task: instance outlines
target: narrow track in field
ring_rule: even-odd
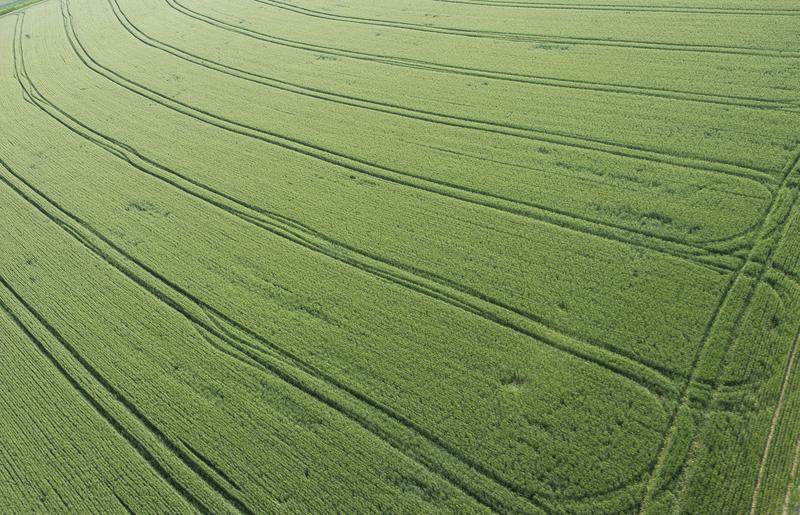
[[[558,210],[554,211],[549,208],[532,203],[522,204],[518,200],[471,188],[465,191],[463,186],[442,182],[434,182],[435,186],[459,189],[465,193],[474,193],[488,198],[477,202],[454,193],[446,191],[441,194],[460,200],[476,203],[480,205],[535,219],[548,223],[553,219],[535,214],[531,209],[546,210],[555,215],[570,217],[576,221],[604,225],[609,228],[617,229],[623,231],[631,231],[627,226],[605,222],[597,222],[588,217],[578,218],[576,214],[566,211]],[[553,223],[562,227],[593,234],[599,237],[613,239],[634,245],[647,247],[653,250],[661,250],[660,248],[647,245],[629,238],[619,240],[619,236],[610,234],[603,230],[587,230],[573,224],[566,224],[562,221],[558,220]],[[712,248],[703,247],[677,239],[672,239],[668,242],[690,247],[701,252],[727,256],[732,256],[729,252],[716,250]],[[723,243],[730,239],[735,239],[750,232],[755,225],[755,222],[752,227],[747,228],[739,234],[724,238],[707,240],[703,243]],[[567,146],[575,146],[559,141],[555,141],[551,143]],[[635,159],[638,156],[627,154],[614,154]],[[412,175],[413,178],[428,181],[433,179]],[[577,147],[582,149],[604,151],[594,147]],[[689,256],[689,254],[682,252],[674,255]],[[658,237],[663,241],[667,241],[663,235]],[[416,185],[401,183],[411,187],[417,187]],[[437,194],[440,191],[427,189]],[[508,205],[496,202],[508,202]],[[729,270],[733,270],[733,267],[725,267]],[[684,166],[682,163],[675,166]],[[705,172],[710,170],[702,168]],[[517,207],[513,207],[516,203]]]
[[[193,325],[206,341],[229,356],[250,365],[257,359],[259,367],[357,423],[383,441],[487,507],[505,506],[506,511],[518,511],[520,505],[493,497],[494,493],[469,486],[469,471],[461,471],[466,480],[442,470],[441,456],[420,456],[428,452],[447,455],[452,459],[462,462],[460,455],[467,459],[473,461],[457,449],[449,450],[450,445],[404,417],[301,360],[288,351],[272,343],[195,297],[119,247],[90,225],[62,207],[49,197],[31,185],[9,167],[2,166],[10,175],[31,193],[26,192],[0,174],[0,180],[84,247],[130,280],[161,303],[179,314]],[[396,435],[371,422],[375,415],[367,417],[307,385],[308,381],[295,376],[303,372],[339,391],[338,396],[353,397],[350,402],[359,402],[378,412],[377,416],[406,429],[428,443],[429,449],[409,448],[406,435]],[[256,338],[279,363],[273,363],[262,358],[266,349],[233,339],[220,329],[210,318],[214,317],[227,324]],[[502,488],[491,476],[496,474],[491,470],[485,479]],[[222,347],[213,338],[225,343]],[[523,495],[527,503],[529,494]],[[242,353],[250,359],[243,359]]]
[[[202,301],[193,298],[192,302],[199,303],[202,310],[212,312],[213,316],[224,320],[228,324],[234,325],[238,330],[245,331],[249,331],[247,328],[242,326],[231,320],[226,318],[224,314],[214,311],[214,309],[206,305],[202,305]],[[200,325],[205,330],[214,333],[213,328],[209,327],[207,323],[203,322],[203,320],[198,320],[192,313],[185,310],[179,310]],[[167,280],[151,270],[146,269],[147,273],[155,275],[157,279],[168,286],[181,295],[186,295],[186,292],[178,290],[174,290],[175,285],[163,282]],[[113,246],[114,244],[92,229],[86,226],[82,226],[84,230],[92,231],[93,237],[100,238],[107,245]],[[109,259],[106,254],[105,260],[110,264],[125,274],[125,268],[124,266],[120,269],[119,263],[115,263],[113,259]],[[139,283],[142,287],[154,294],[153,291],[153,284],[145,282],[144,284]],[[177,304],[168,297],[164,298],[159,296],[161,300],[166,302],[170,306],[175,307]],[[141,267],[146,266],[137,261],[129,255],[126,255],[126,259],[131,259],[137,267]],[[251,337],[259,339],[262,343],[267,342],[255,333],[249,332]],[[375,407],[375,402],[368,399],[361,399]],[[120,248],[112,247],[115,252],[124,252]],[[329,377],[324,379],[334,382],[338,380]],[[309,370],[315,370],[307,364],[304,367]],[[62,215],[65,213],[62,208],[56,205],[56,209],[62,209]],[[535,495],[546,496],[547,494],[543,492]],[[131,277],[127,272],[126,274],[136,282],[136,277]],[[41,195],[41,192],[36,192],[37,195]],[[289,356],[290,359],[295,359],[297,358]],[[382,410],[385,410],[389,408],[383,407]],[[470,459],[467,455],[464,459]],[[70,217],[75,216],[67,213]],[[22,180],[20,176],[18,180]],[[218,333],[217,337],[221,337]],[[270,345],[274,348],[274,344]],[[437,463],[435,459],[433,463]],[[29,184],[28,187],[32,187]],[[380,408],[380,405],[376,406]],[[529,497],[531,494],[527,494]],[[79,222],[80,223],[86,223],[84,222]]]
[[[779,397],[771,421],[769,431],[760,462],[756,484],[753,493],[750,510],[750,515],[755,515],[758,505],[760,491],[765,475],[768,461],[774,439],[775,434],[784,404],[786,395],[787,388],[791,380],[798,351],[800,347],[800,327],[794,338],[792,347],[790,350],[789,359],[781,385]]]
[[[445,303],[544,344],[600,366],[662,394],[670,389],[671,377],[681,373],[665,369],[654,363],[646,363],[632,353],[622,353],[605,344],[581,340],[579,335],[564,333],[534,314],[517,308],[469,287],[454,282],[441,276],[409,266],[363,250],[323,234],[295,220],[240,200],[226,193],[190,178],[145,156],[139,151],[93,129],[62,110],[44,97],[31,81],[28,87],[43,101],[61,115],[51,113],[58,121],[88,140],[98,143],[106,150],[132,164],[138,169],[192,196],[234,215],[246,222],[314,252],[319,253],[382,279]],[[515,315],[541,327],[537,330],[514,321]],[[575,343],[568,345],[548,335],[550,332]],[[77,124],[79,128],[70,127],[70,123]],[[632,373],[630,368],[638,369],[638,373]],[[595,347],[601,354],[590,350]]]
[[[772,172],[732,161],[710,159],[702,156],[686,156],[668,152],[658,149],[610,141],[597,138],[544,128],[527,127],[490,122],[509,131],[515,131],[523,137],[530,140],[556,144],[586,150],[592,150],[616,156],[633,158],[652,162],[669,164],[681,167],[690,168],[703,172],[716,173],[751,179],[757,182],[774,185],[777,181]],[[181,7],[177,0],[165,0],[169,5]],[[486,123],[479,120],[472,120],[476,123]],[[258,33],[250,30],[249,34]],[[249,33],[247,29],[241,33]]]
[[[164,52],[201,67],[261,85],[309,97],[373,111],[377,111],[443,125],[485,131],[483,127],[461,121],[490,124],[474,120],[457,118],[445,115],[408,108],[391,104],[379,103],[320,90],[307,88],[225,65],[162,42],[145,34],[129,21],[115,0],[108,0],[115,15],[127,32],[143,44]],[[676,245],[687,247],[689,254],[696,252],[706,252],[721,256],[730,257],[729,252],[719,251],[705,245],[723,243],[745,236],[755,228],[757,221],[747,228],[738,233],[720,238],[688,242],[679,238],[603,221],[533,202],[517,200],[504,196],[499,199],[518,205],[523,209],[535,209],[583,223],[597,224],[608,229],[631,233]],[[491,132],[520,137],[517,133],[509,132],[495,125]],[[470,190],[475,193],[496,198],[495,194]],[[546,222],[547,218],[530,216]]]
[[[363,102],[369,104],[374,102],[353,97],[343,97],[335,93],[311,89],[281,81],[222,64],[162,42],[143,33],[129,21],[121,10],[117,11],[119,7],[115,0],[109,0],[119,20],[130,34],[144,44],[204,68],[269,87],[310,97],[358,107],[436,123],[442,123],[433,118],[421,117],[412,113],[427,114],[449,118],[445,115],[441,115],[388,104],[377,104],[388,109],[374,108],[361,105],[355,102]],[[752,226],[739,233],[722,238],[690,242],[649,231],[641,230],[619,224],[613,224],[578,215],[565,210],[561,210],[534,203],[514,200],[507,197],[503,197],[507,202],[521,204],[521,206],[544,211],[583,222],[592,223],[614,229],[687,247],[693,251],[707,252],[721,255],[730,256],[725,252],[718,252],[702,245],[709,243],[725,242],[745,235],[751,231]],[[476,128],[468,125],[457,125],[464,128]],[[482,192],[485,196],[494,195],[488,192]],[[412,111],[411,115],[401,111]],[[293,91],[296,86],[301,92]],[[340,101],[337,97],[341,97],[347,100]],[[395,108],[402,110],[398,113]],[[763,197],[750,197],[760,199]],[[450,126],[454,124],[444,123]]]
[[[670,428],[665,434],[665,438],[662,442],[660,454],[651,474],[651,483],[641,504],[643,510],[646,506],[650,499],[657,493],[651,490],[652,482],[657,476],[658,469],[665,459],[665,453],[668,449],[679,410],[688,403],[689,390],[691,385],[696,382],[696,374],[697,368],[715,324],[733,289],[734,285],[740,278],[746,276],[742,272],[749,263],[753,262],[756,245],[748,253],[745,261],[739,270],[731,278],[720,303],[712,318],[705,335],[697,352],[691,369],[690,378],[685,384],[679,405],[675,408]],[[723,368],[725,357],[735,336],[740,329],[741,321],[749,306],[756,289],[760,285],[767,266],[761,266],[758,278],[752,281],[742,305],[737,313],[731,336],[726,343],[726,347],[718,365],[716,377],[714,381],[714,392],[719,387],[717,379]],[[800,161],[800,144],[794,156],[785,167],[779,190],[787,187],[790,177]],[[773,197],[769,210],[762,220],[758,229],[759,233],[763,230],[767,221],[775,208],[779,207],[778,200],[780,196],[776,193]],[[702,431],[702,422],[694,431],[695,437]],[[771,258],[771,251],[777,243],[774,239],[771,243],[768,263]]]
[[[544,221],[561,227],[611,239],[620,239],[618,234],[611,234],[607,229],[626,231],[635,236],[644,234],[631,231],[625,226],[596,221],[591,218],[520,201],[480,190],[386,167],[379,164],[363,160],[265,130],[240,123],[208,112],[167,96],[121,75],[95,61],[81,48],[75,48],[81,58],[90,69],[97,67],[93,70],[122,87],[180,113],[230,132],[278,146],[335,165],[348,171],[367,175],[373,178],[445,196],[452,199]],[[714,256],[731,257],[730,253],[710,248],[693,246],[678,239],[666,239],[663,235],[660,239],[682,247],[692,253],[700,253],[708,255],[691,258],[698,263],[713,269],[730,271],[734,269],[712,260]],[[689,257],[685,253],[656,247],[652,250],[659,250],[681,257]],[[530,209],[548,212],[552,217],[535,216]],[[556,218],[570,217],[574,223],[565,224]],[[593,229],[588,231],[575,224],[593,224]],[[624,237],[624,243],[637,244]],[[750,232],[750,227],[741,234]],[[721,239],[713,242],[725,241]],[[733,235],[737,238],[742,235]]]
[[[641,365],[648,366],[655,369],[656,372],[661,372],[668,375],[673,376],[677,374],[680,378],[682,376],[680,373],[659,368],[657,364],[652,364],[644,363],[633,355],[627,355],[623,354],[618,357],[627,358],[631,360],[630,362],[637,363]],[[517,309],[511,306],[505,305],[495,299],[487,299],[491,301],[496,305],[511,311],[516,311],[523,316],[527,316],[532,319],[551,329],[555,329],[542,320],[536,320],[535,316],[530,313],[519,313]],[[466,293],[484,299],[482,300],[487,300],[484,294],[467,288],[460,285],[456,285],[454,286],[462,290]],[[435,280],[441,281],[444,283],[443,286],[448,286],[453,287],[454,285],[446,280],[436,276],[433,276]],[[585,342],[591,345],[596,345],[594,346],[602,347],[604,344],[597,342]],[[383,258],[379,256],[369,256],[378,259],[376,260],[381,260],[385,263],[390,264]],[[456,307],[464,308],[463,304],[459,305],[459,301],[458,300],[452,304]],[[485,317],[491,321],[496,321],[496,316],[490,316]],[[567,334],[566,336],[570,337],[574,339],[579,338],[575,335]],[[344,243],[340,242],[334,242],[338,245],[345,245]],[[541,336],[532,336],[533,338],[538,340]],[[650,387],[652,387],[658,383],[650,383]],[[416,270],[412,270],[413,273],[420,273]],[[358,252],[363,252],[358,249],[354,249]],[[170,170],[169,172],[174,174],[174,171]],[[244,206],[247,207],[252,208],[255,206]],[[647,382],[640,384],[647,385]],[[556,329],[556,331],[561,331],[561,329]],[[546,339],[545,343],[550,340]],[[75,52],[79,52],[77,48]],[[442,300],[440,296],[438,300]],[[472,312],[475,313],[474,309]],[[79,41],[76,42],[79,44]],[[426,274],[428,273],[422,272]]]
[[[148,466],[188,504],[196,509],[201,513],[211,513],[208,508],[165,470],[159,461],[148,449],[146,445],[139,440],[104,408],[102,404],[83,387],[79,381],[68,372],[64,365],[49,351],[47,346],[39,339],[15,313],[9,305],[0,296],[0,310],[8,316],[34,347],[70,386],[139,456]],[[28,308],[29,306],[0,274],[0,286],[16,299],[18,303]],[[35,318],[41,317],[36,312],[29,309],[28,313]],[[57,341],[62,342],[55,333],[50,333]],[[90,374],[92,369],[86,369]]]
[[[485,78],[515,83],[532,84],[590,91],[631,94],[678,100],[690,100],[703,103],[779,109],[797,108],[796,99],[775,99],[671,89],[615,83],[591,81],[525,74],[451,65],[417,59],[364,52],[314,44],[301,41],[283,38],[230,23],[189,8],[177,0],[165,0],[168,6],[184,15],[215,26],[222,29],[255,38],[272,44],[320,54],[336,56],[389,65],[463,76]]]
[[[239,499],[208,473],[137,408],[135,404],[117,389],[94,367],[30,304],[20,295],[6,279],[0,276],[0,285],[13,296],[16,302],[24,308],[72,358],[107,394],[141,425],[172,455],[196,475],[234,509],[241,513],[252,513]],[[39,338],[35,336],[7,304],[0,299],[0,306],[31,341],[37,349],[95,411],[149,464],[152,469],[188,503],[202,513],[212,513],[211,509],[195,496],[165,469],[158,458],[148,449],[148,445],[141,441],[106,409],[65,367]],[[0,174],[0,181],[28,202],[23,193]],[[0,158],[0,169],[10,170],[5,162]]]
[[[800,51],[783,51],[753,47],[694,44],[686,44],[635,40],[560,36],[555,35],[473,30],[370,18],[334,14],[302,7],[291,3],[278,0],[252,0],[272,7],[315,18],[380,27],[388,27],[416,31],[439,33],[462,37],[496,39],[505,41],[563,43],[567,44],[652,49],[672,51],[683,51],[739,55],[755,55],[767,57],[800,57]]]
[[[167,5],[181,14],[224,30],[260,40],[272,44],[313,53],[341,57],[387,65],[459,76],[482,78],[514,83],[539,85],[562,89],[570,89],[594,92],[622,94],[691,102],[763,109],[787,109],[796,107],[796,99],[773,99],[735,95],[730,95],[625,84],[561,78],[550,76],[525,74],[451,65],[411,58],[370,53],[313,44],[279,37],[242,26],[226,22],[187,7],[178,0],[165,0]]]

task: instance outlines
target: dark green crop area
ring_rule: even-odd
[[[0,474],[0,513],[603,513],[788,514],[800,507],[800,7],[795,0],[46,0],[0,17]]]

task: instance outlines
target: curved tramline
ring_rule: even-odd
[[[397,2],[294,0],[40,0],[0,19],[0,170],[0,441],[0,512],[209,513],[790,513],[798,506],[800,447],[800,126],[795,7],[785,0],[652,1],[401,0]]]
[[[473,66],[458,66],[438,60],[424,60],[398,55],[387,54],[385,49],[380,53],[373,53],[297,40],[249,28],[249,24],[228,22],[220,18],[210,16],[191,8],[177,0],[165,0],[167,5],[185,15],[228,31],[252,37],[269,43],[327,55],[351,58],[413,69],[426,69],[451,74],[510,81],[511,82],[540,84],[561,87],[577,87],[581,89],[633,93],[679,99],[687,99],[737,105],[787,107],[796,106],[796,101],[786,97],[786,92],[779,93],[779,98],[764,98],[739,94],[724,95],[719,91],[696,91],[665,88],[664,83],[670,83],[670,77],[658,74],[659,85],[638,85],[620,81],[620,76],[613,76],[606,82],[584,79],[568,80],[557,75],[540,76],[497,69],[497,63],[489,60],[487,69]],[[576,66],[575,70],[553,70],[562,74],[568,71],[580,72],[582,67]],[[637,76],[630,79],[638,82],[647,81],[648,77]],[[702,58],[706,56],[687,53],[687,57]],[[507,51],[514,55],[514,46],[508,45]],[[735,84],[746,91],[747,84]],[[724,84],[718,84],[718,89],[726,90]],[[595,75],[603,70],[594,70]],[[631,54],[637,51],[626,51]],[[729,83],[727,87],[735,86]]]
[[[550,123],[540,123],[539,118],[545,119],[549,106],[536,104],[526,105],[520,102],[519,91],[498,90],[496,98],[487,99],[484,89],[475,86],[488,84],[475,81],[464,87],[449,84],[451,95],[457,87],[460,95],[464,95],[464,102],[456,103],[461,120],[494,123],[531,139],[628,157],[700,170],[767,181],[779,171],[779,162],[773,162],[773,156],[763,155],[756,159],[739,155],[742,149],[731,148],[723,141],[716,141],[719,150],[710,145],[696,152],[693,145],[706,145],[705,139],[713,141],[714,132],[720,131],[720,127],[704,131],[701,141],[675,140],[676,134],[662,133],[663,141],[648,146],[626,139],[623,128],[618,136],[601,130],[603,116],[613,116],[618,123],[620,112],[610,114],[598,111],[596,121],[600,127],[588,126],[583,118],[573,121],[565,117],[573,112],[563,109],[561,115],[563,127]],[[729,109],[712,104],[702,108],[673,102],[674,99],[660,99],[625,95],[614,104],[632,104],[669,102],[667,111],[693,111],[704,124],[712,117],[716,123],[739,123],[752,116],[772,117],[776,126],[789,125],[794,116],[780,110],[741,113],[741,119],[718,120],[719,116],[726,117]],[[551,99],[578,104],[589,110],[600,109],[606,105],[604,101],[592,101],[598,96],[577,93],[567,89],[551,93]],[[529,84],[528,95],[538,95],[550,87]],[[452,108],[443,96],[437,97],[439,109]],[[425,85],[435,92],[440,81],[431,80]],[[782,158],[788,149],[778,145],[773,148]],[[647,129],[658,132],[653,120],[640,121],[636,122],[654,124]],[[465,117],[466,108],[483,116]],[[659,107],[651,106],[660,117],[666,117],[670,112],[661,113]],[[427,105],[427,98],[416,96],[416,100],[422,106]],[[242,29],[250,35],[262,35],[258,30]],[[402,85],[407,79],[403,76],[393,78]],[[465,101],[476,96],[480,99],[473,104]],[[167,0],[169,5],[180,5],[177,0]],[[641,113],[632,109],[628,116]],[[390,90],[382,95],[399,94]],[[759,141],[760,145],[773,145],[765,141]],[[251,6],[254,15],[261,14]],[[658,121],[671,125],[668,119]],[[257,17],[253,23],[260,22],[263,18]],[[418,73],[430,75],[426,69]],[[345,64],[333,61],[337,67]],[[410,74],[409,79],[416,77],[417,73]],[[769,164],[761,159],[768,158]]]
[[[195,130],[197,129],[193,129],[191,130]]]
[[[193,10],[175,0],[166,0],[169,6],[184,14],[231,32],[238,33],[275,44],[333,56],[340,56],[412,69],[424,69],[469,77],[479,77],[514,82],[544,85],[554,87],[658,97],[679,100],[714,103],[747,107],[780,108],[794,106],[791,101],[675,90],[591,81],[569,80],[546,76],[537,76],[504,72],[493,70],[443,65],[439,63],[392,56],[351,51],[339,48],[320,46],[273,36],[214,18]]]
[[[413,183],[408,183],[407,179],[427,180],[428,184],[423,186],[428,191],[433,185],[435,193],[441,191],[444,195],[455,196],[460,199],[470,201],[474,195],[480,195],[478,203],[496,208],[522,214],[529,213],[531,209],[543,210],[550,218],[554,215],[560,217],[568,216],[574,218],[569,225],[575,227],[576,223],[593,222],[592,218],[578,217],[565,211],[551,208],[545,205],[517,200],[504,196],[464,187],[450,182],[435,181],[431,182],[431,178],[421,177],[417,174],[380,167],[378,171],[383,174],[377,176],[383,179],[398,180],[384,174],[389,173],[394,175],[398,173],[403,176],[400,180],[403,185],[418,186]],[[633,230],[634,234],[652,235],[652,231],[637,231],[631,227],[617,223],[611,224],[605,223],[600,229],[605,233],[607,228],[627,230]],[[707,240],[716,244],[738,237],[729,235],[723,238]],[[251,126],[236,124],[241,128],[251,131],[260,129]],[[351,170],[366,173],[371,173],[368,169],[350,167]],[[742,229],[741,234],[745,234],[753,228],[752,224],[748,227]],[[669,243],[680,243],[679,239],[667,237]],[[357,161],[357,165],[363,164],[371,166],[376,164]],[[338,157],[350,158],[350,156],[333,153]],[[329,153],[329,149],[314,147],[315,150],[323,150]],[[299,143],[290,138],[290,143]],[[598,229],[589,229],[596,234]],[[150,94],[157,93],[148,88]],[[607,208],[612,212],[618,208]],[[202,115],[210,114],[203,110]],[[271,137],[277,135],[270,132]],[[229,118],[224,120],[226,122],[230,122]],[[521,212],[520,208],[526,210]],[[713,252],[713,248],[708,250]]]
[[[787,51],[745,46],[734,46],[651,41],[610,38],[596,38],[572,36],[558,36],[551,34],[542,34],[466,29],[425,24],[337,14],[304,7],[295,3],[278,0],[253,0],[269,6],[319,18],[350,23],[356,23],[382,27],[392,27],[425,32],[436,32],[456,36],[505,40],[513,41],[561,43],[655,49],[673,51],[689,51],[727,54],[757,55],[769,57],[800,57],[800,53]]]
[[[119,11],[119,5],[112,0],[112,4],[115,8],[115,13],[120,20],[133,35],[147,44],[159,48],[188,61],[192,62],[204,67],[209,67],[227,74],[268,86],[289,91],[304,90],[303,95],[329,100],[333,97],[333,101],[355,106],[362,107],[361,103],[371,104],[373,103],[352,97],[345,97],[318,90],[311,90],[288,83],[224,65],[181,50],[148,37],[131,24],[123,12]],[[490,200],[507,202],[517,208],[512,208],[512,212],[518,212],[522,210],[534,208],[557,215],[575,218],[577,222],[598,222],[584,217],[578,217],[571,213],[526,202],[501,197],[483,192],[476,192]],[[377,110],[389,109],[385,112],[416,118],[421,115],[418,119],[435,122],[437,118],[429,119],[423,116],[436,113],[418,112],[401,108],[396,112],[397,106],[389,104],[377,104]],[[681,240],[667,237],[619,225],[601,224],[613,229],[618,229],[661,239],[665,239],[671,243],[685,243]],[[719,243],[737,238],[753,230],[753,225],[738,235],[700,243]],[[698,246],[702,250],[713,250]],[[364,107],[368,109],[375,109],[375,107]],[[453,122],[436,122],[448,124]],[[440,186],[453,186],[445,184]],[[354,101],[359,103],[350,103]]]

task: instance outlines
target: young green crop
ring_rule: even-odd
[[[629,3],[405,0],[396,5],[355,1],[335,6],[314,0],[48,0],[0,22],[0,149],[0,348],[8,359],[0,401],[11,415],[0,422],[0,438],[14,443],[0,454],[1,511],[268,512],[768,513],[791,510],[797,499],[800,428],[797,381],[800,285],[797,47],[790,35],[798,13],[783,2]]]

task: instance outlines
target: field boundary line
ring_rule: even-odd
[[[0,6],[0,17],[7,16],[5,15],[14,16],[19,12],[35,4],[47,0],[19,0],[19,1]]]

